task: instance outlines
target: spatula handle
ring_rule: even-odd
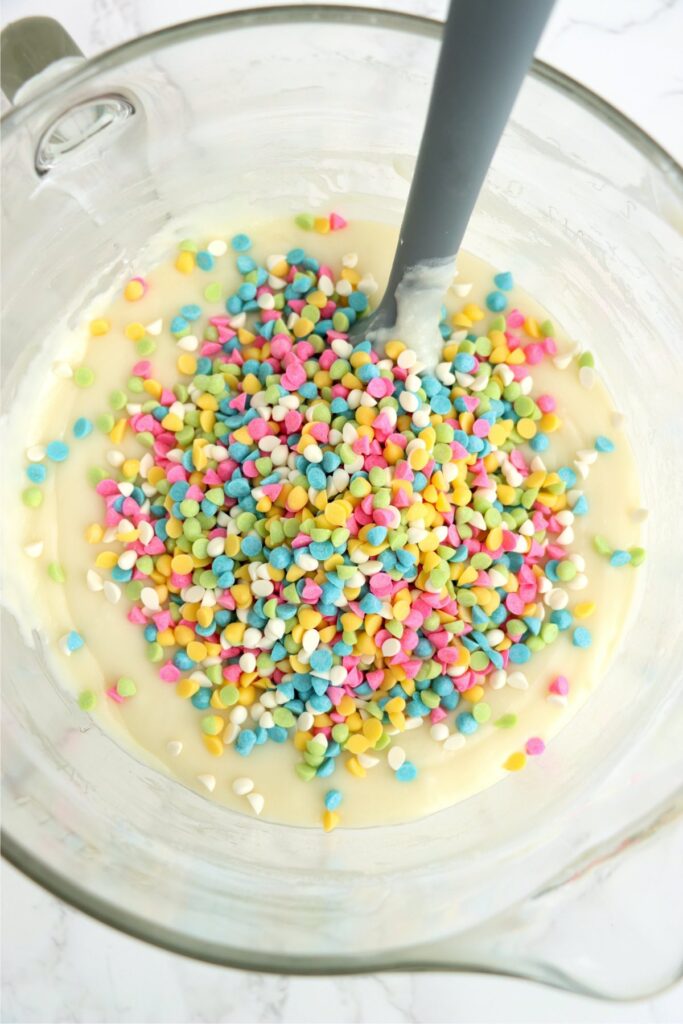
[[[451,0],[420,150],[404,216],[385,299],[381,302],[382,321],[386,326],[396,321],[394,294],[407,269],[426,260],[442,260],[456,255],[495,151],[553,5],[553,0]]]

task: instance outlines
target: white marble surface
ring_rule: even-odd
[[[5,864],[2,869],[2,1021],[7,1022],[234,1022],[450,1022],[657,1022],[675,1024],[683,1020],[683,986],[652,999],[634,1004],[607,1004],[513,980],[472,975],[413,974],[334,979],[304,979],[252,975],[193,962],[132,940],[65,906]],[[678,159],[683,159],[683,67],[679,58],[683,36],[683,0],[559,0],[538,51],[540,57],[588,85],[640,124]],[[166,24],[247,4],[227,4],[221,0],[59,0],[4,0],[0,17],[3,24],[25,15],[50,13],[61,20],[88,56]],[[446,0],[367,0],[368,5],[414,11],[433,17],[443,16]]]

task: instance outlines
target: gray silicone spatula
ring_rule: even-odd
[[[390,337],[398,337],[415,349],[427,369],[436,366],[442,342],[438,327],[444,294],[453,278],[455,258],[496,148],[553,4],[553,0],[451,0],[422,140],[388,284],[382,300],[370,317],[358,321],[352,328],[352,338],[369,337],[379,351]]]

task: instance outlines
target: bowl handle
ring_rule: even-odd
[[[59,22],[49,17],[36,16],[21,19],[6,26],[0,35],[0,87],[11,104],[24,85],[48,68],[54,66],[66,70],[84,59],[82,52],[72,38]]]
[[[0,34],[0,85],[5,96],[12,103],[23,103],[84,62],[85,58],[72,38],[59,22],[51,18],[40,16],[21,19],[6,26]],[[35,153],[35,171],[42,176],[58,163],[65,154],[73,152],[94,135],[126,120],[135,113],[135,105],[126,97],[119,93],[108,93],[83,100],[60,113],[45,127],[37,143]]]

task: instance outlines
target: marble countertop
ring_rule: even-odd
[[[647,1001],[629,1004],[607,1004],[507,978],[432,973],[308,979],[250,974],[194,962],[133,940],[69,908],[4,863],[2,867],[2,1021],[7,1022],[199,1022],[447,1022],[657,1022],[675,1024],[683,1019],[683,985]],[[592,88],[638,123],[677,158],[683,161],[683,67],[679,58],[683,33],[682,0],[559,0],[537,52],[540,57]],[[0,17],[3,24],[29,14],[49,14],[60,19],[87,56],[167,24],[248,4],[203,0],[88,0],[4,0]],[[447,0],[366,0],[368,6],[388,7],[442,18]]]

